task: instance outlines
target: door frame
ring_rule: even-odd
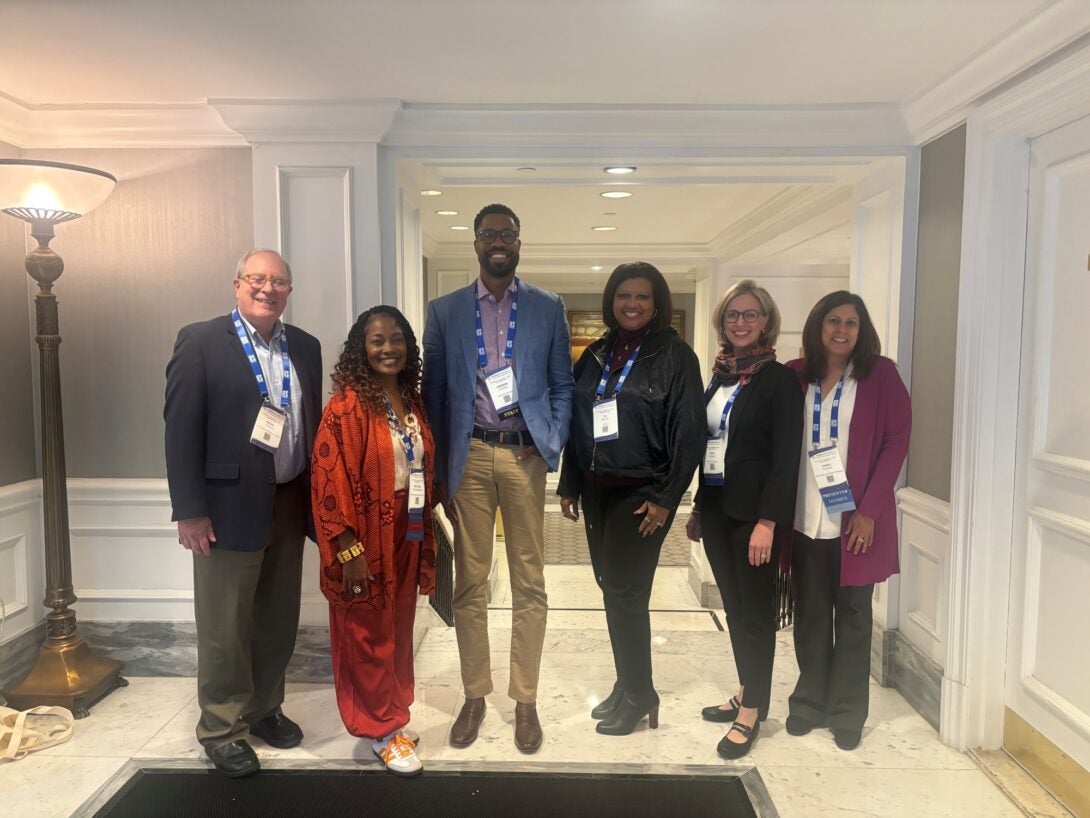
[[[949,629],[942,687],[940,735],[945,743],[963,750],[976,747],[995,748],[1002,746],[1012,545],[1018,411],[1019,369],[1009,363],[1020,360],[1029,198],[1030,139],[1090,114],[1090,45],[1052,58],[975,107],[967,117],[965,184],[957,334],[951,505],[951,554],[948,604]]]

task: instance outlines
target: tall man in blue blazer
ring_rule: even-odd
[[[318,339],[280,320],[292,288],[291,268],[275,250],[252,250],[239,261],[234,282],[236,311],[181,328],[166,372],[165,435],[168,485],[179,542],[193,554],[200,718],[195,732],[218,770],[234,778],[258,772],[259,762],[247,739],[252,735],[277,748],[296,746],[302,739],[302,730],[281,712],[286,668],[294,648],[299,615],[302,556],[310,509],[309,469],[312,444],[321,413],[321,354]]]
[[[546,624],[547,600],[544,579],[544,500],[546,471],[555,470],[569,430],[573,384],[569,332],[562,298],[516,278],[520,247],[518,215],[502,204],[490,204],[476,215],[474,248],[480,264],[480,276],[473,284],[430,303],[424,336],[423,397],[436,441],[437,496],[455,527],[455,585],[453,605],[465,700],[448,738],[453,747],[466,747],[476,740],[485,711],[485,696],[493,691],[488,630],[487,583],[492,561],[496,508],[502,511],[512,591],[512,623],[509,694],[516,702],[515,746],[530,754],[540,747],[543,736],[535,705]]]

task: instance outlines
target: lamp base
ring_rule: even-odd
[[[63,706],[69,709],[77,719],[90,715],[90,707],[117,688],[127,686],[129,681],[119,676],[125,664],[118,660],[98,658],[79,635],[59,640],[48,639],[41,649],[35,664],[29,675],[12,688],[3,692],[9,706],[21,710],[41,705]]]

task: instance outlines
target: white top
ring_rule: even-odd
[[[394,468],[395,490],[407,490],[409,486],[409,466],[401,435],[391,427],[390,431],[393,442],[394,454]],[[420,467],[423,451],[423,445],[418,432],[412,434],[415,463]]]
[[[723,410],[731,395],[737,392],[739,383],[729,386],[721,386],[711,397],[706,408],[707,425],[709,437],[719,437],[719,427],[721,422]],[[728,419],[728,427],[722,435],[725,443],[729,433],[729,416]]]
[[[821,498],[820,492],[809,461],[809,452],[814,448],[812,440],[812,421],[814,405],[815,386],[811,384],[808,389],[804,407],[803,443],[800,461],[794,529],[813,539],[835,539],[840,537],[842,512],[828,513]],[[850,361],[846,369],[839,407],[837,449],[845,466],[848,458],[850,428],[857,389],[857,381],[852,375],[852,365]],[[831,445],[831,422],[833,398],[836,386],[828,394],[822,396],[820,426],[820,449]]]

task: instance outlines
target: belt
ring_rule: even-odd
[[[491,444],[506,445],[514,445],[526,447],[531,447],[535,445],[529,431],[514,431],[490,430],[474,425],[472,433],[472,437]]]

